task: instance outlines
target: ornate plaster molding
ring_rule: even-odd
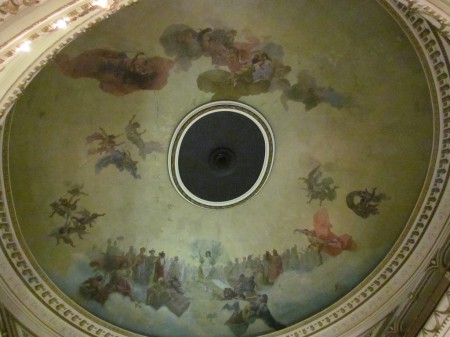
[[[85,17],[89,18],[90,25],[97,21],[107,17],[121,8],[137,0],[132,1],[118,0],[108,0],[105,6],[98,5],[96,1],[76,0],[72,0],[54,10],[51,11],[37,21],[32,22],[26,27],[16,32],[6,41],[0,43],[0,71],[3,71],[8,61],[18,54],[25,43],[33,43],[49,34],[62,29],[69,28],[67,31],[71,30],[69,26],[76,26]]]
[[[437,337],[436,333],[438,333],[445,322],[450,320],[450,306],[449,297],[450,273],[447,271],[450,267],[450,245],[447,237],[447,244],[440,249],[431,260],[423,272],[420,273],[420,279],[416,287],[412,289],[406,301],[394,311],[388,327],[383,332],[386,337],[390,336],[394,337],[401,336],[414,336],[428,337],[433,336]],[[448,305],[446,310],[442,310],[444,305]],[[446,223],[447,227],[450,223],[448,220]]]
[[[82,33],[98,22],[105,19],[122,8],[137,2],[137,0],[108,0],[108,7],[100,7],[92,1],[80,0],[73,0],[64,4],[56,10],[52,10],[43,17],[39,17],[19,32],[15,32],[4,42],[0,46],[0,75],[5,91],[0,93],[0,118],[8,111],[29,83],[42,67],[60,50]],[[33,42],[33,55],[17,50],[26,41]],[[64,20],[67,24],[67,29],[60,29],[54,26],[59,20]]]
[[[431,314],[428,320],[423,328],[416,337],[445,337],[450,329],[450,287],[449,287],[442,298],[435,310]]]
[[[0,303],[0,337],[38,337],[31,332],[12,314]]]
[[[7,18],[18,13],[25,8],[35,6],[41,4],[48,0],[5,0],[0,3],[0,24],[4,22]]]
[[[442,35],[448,38],[450,37],[450,5],[446,3],[441,0],[401,0],[402,3],[408,6],[409,10],[412,12],[418,13],[427,18],[439,31]]]
[[[378,322],[369,329],[363,333],[357,336],[358,337],[381,337],[387,326],[392,318],[393,313],[391,313],[383,318],[382,320]]]

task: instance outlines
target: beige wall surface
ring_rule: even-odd
[[[393,18],[376,2],[348,0],[335,7],[330,1],[288,1],[281,7],[277,1],[141,1],[93,27],[61,51],[70,58],[88,54],[80,63],[51,62],[36,76],[7,119],[8,172],[13,213],[30,255],[61,291],[85,309],[111,323],[134,332],[153,335],[211,336],[212,326],[216,336],[232,336],[236,331],[225,323],[231,316],[217,292],[225,287],[233,287],[232,267],[225,268],[237,258],[240,262],[239,274],[259,276],[257,292],[268,295],[271,315],[284,325],[293,325],[332,305],[365,279],[393,247],[422,197],[433,146],[433,116],[428,85],[416,51]],[[269,180],[258,194],[241,205],[216,211],[191,205],[178,195],[168,178],[167,151],[174,129],[187,112],[213,99],[236,99],[260,110],[273,129],[276,144],[275,161]],[[131,247],[166,252],[166,276],[174,256],[179,256],[181,283],[191,305],[178,317],[164,307],[158,311],[146,302],[146,290],[153,285],[148,277],[145,285],[136,279],[137,265],[123,269],[133,286],[133,299],[113,290],[103,304],[80,296],[80,285],[89,278],[104,274],[103,286],[111,283],[113,269],[93,267],[92,261],[105,263],[109,254],[107,240],[116,241],[121,256]],[[117,66],[117,58],[130,61],[140,51],[152,62],[152,69],[168,82],[142,90],[128,90],[130,86],[117,79],[125,70]],[[263,282],[264,271],[241,262],[251,254],[256,261],[275,249],[281,254],[288,251],[298,259],[284,257],[284,270],[273,283]],[[376,202],[379,212],[364,218],[347,207],[348,193],[375,189],[387,197]],[[100,127],[109,135],[117,135],[115,149],[128,153],[136,164],[136,175],[103,160],[114,160],[110,152],[93,152],[102,137]],[[317,189],[338,187],[323,200],[309,200],[304,179],[318,166],[322,175],[315,176]],[[156,150],[143,156],[125,133],[132,117],[139,122],[142,140]],[[317,224],[325,226],[327,245],[319,255],[312,241],[294,229],[318,230]],[[83,210],[102,215],[78,237],[72,216],[80,217]],[[275,330],[264,318],[248,324],[247,334],[262,334]],[[62,204],[61,197],[73,205],[69,213],[52,215],[51,203]],[[237,65],[231,55],[235,47],[253,56]],[[251,62],[251,58],[264,52],[271,58],[264,69]],[[211,28],[208,47],[197,40],[204,29]],[[205,263],[213,263],[215,272],[205,278]],[[67,76],[77,65],[82,78]],[[110,51],[111,55],[99,57],[98,48]],[[211,250],[213,261],[205,262],[205,252]],[[161,43],[160,37],[169,35],[169,46]],[[82,193],[68,192],[79,185]],[[116,85],[111,90],[105,82]]]

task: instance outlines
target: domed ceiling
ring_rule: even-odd
[[[402,24],[379,3],[360,0],[341,1],[338,7],[330,1],[216,1],[139,1],[95,25],[64,48],[37,74],[6,119],[4,169],[8,182],[7,197],[14,226],[30,261],[56,292],[86,316],[123,332],[154,336],[253,336],[294,329],[310,318],[331,310],[367,284],[370,277],[380,270],[411,228],[430,182],[430,171],[436,158],[436,119],[426,75],[420,60],[420,51],[401,29]],[[228,151],[238,152],[252,141],[246,126],[220,116],[237,106],[252,110],[264,121],[260,130],[270,130],[263,160],[270,161],[256,190],[238,202],[214,207],[190,200],[174,186],[173,165],[189,165],[189,174],[196,174],[197,151],[208,155],[220,148],[215,165],[229,165]],[[177,128],[204,105],[218,107],[219,121],[204,122],[213,129],[200,129],[183,160],[172,150]],[[200,192],[209,188],[221,196],[226,187],[242,185],[232,181],[223,186],[212,182],[202,185],[208,173],[199,172],[193,188]],[[254,163],[258,149],[251,144],[236,160]],[[231,147],[225,145],[230,137],[237,137]],[[212,145],[206,140],[218,136]]]

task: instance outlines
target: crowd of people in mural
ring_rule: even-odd
[[[267,292],[284,272],[308,272],[324,263],[324,256],[337,256],[345,250],[355,250],[356,244],[349,234],[337,235],[331,231],[331,224],[327,211],[321,207],[314,216],[314,226],[313,230],[301,229],[293,230],[305,235],[309,244],[306,249],[299,250],[296,244],[280,252],[274,248],[258,254],[251,254],[223,263],[224,259],[209,250],[184,258],[177,256],[169,256],[166,252],[144,247],[137,248],[132,245],[127,248],[120,245],[124,238],[120,237],[115,240],[108,239],[105,249],[94,247],[90,254],[91,258],[90,265],[94,274],[80,285],[80,294],[86,299],[104,304],[114,292],[130,298],[134,302],[151,306],[157,310],[164,306],[179,318],[189,307],[191,302],[199,299],[198,288],[204,294],[201,300],[224,301],[223,309],[233,312],[226,323],[237,336],[257,319],[261,319],[270,327],[277,330],[285,326],[273,317],[267,305],[269,299]]]
[[[226,323],[236,333],[246,328],[256,319],[262,319],[268,326],[277,330],[285,327],[272,316],[267,306],[268,298],[264,291],[274,284],[282,273],[289,270],[308,271],[318,265],[317,253],[311,250],[299,252],[296,245],[280,253],[275,249],[256,256],[250,255],[235,259],[225,264],[217,263],[210,250],[200,253],[195,262],[183,260],[178,256],[169,257],[164,251],[159,252],[142,246],[138,251],[133,245],[124,250],[119,240],[108,240],[105,250],[94,248],[90,255],[97,257],[89,263],[95,274],[80,285],[80,294],[86,299],[104,304],[114,292],[130,298],[134,302],[151,306],[156,310],[165,305],[171,312],[179,317],[187,310],[193,299],[189,291],[195,287],[201,288],[209,299],[224,301],[223,309],[231,311],[231,315]],[[242,307],[242,301],[248,304]]]
[[[128,269],[128,277],[133,283],[145,286],[157,282],[161,279],[168,280],[176,280],[180,282],[187,282],[204,279],[209,280],[219,280],[224,284],[229,285],[239,296],[243,295],[244,290],[255,290],[275,283],[276,279],[286,270],[308,271],[318,264],[317,251],[308,253],[298,251],[297,245],[284,250],[280,255],[276,249],[255,256],[251,254],[234,260],[224,264],[216,262],[210,251],[206,251],[204,255],[198,257],[198,265],[182,260],[178,256],[170,257],[163,251],[156,253],[154,249],[147,250],[144,246],[137,251],[133,245],[126,251],[119,247],[118,242],[109,240],[106,252],[102,253],[103,258],[91,261],[91,266],[100,271],[108,273],[119,268]]]

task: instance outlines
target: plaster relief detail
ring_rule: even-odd
[[[442,8],[436,4],[432,1],[416,0],[402,0],[402,3],[406,5],[410,12],[420,14],[427,18],[430,22],[432,24],[438,29],[441,34],[447,38],[450,36],[450,19],[448,13]]]
[[[137,1],[137,0],[126,1],[114,0],[108,1],[106,7],[97,6],[94,2],[87,2],[84,0],[75,0],[44,17],[31,25],[9,40],[0,45],[0,72],[4,69],[8,61],[20,52],[22,46],[21,42],[17,43],[19,41],[31,43],[35,42],[43,36],[61,29],[58,22],[64,22],[64,26],[68,26],[78,20],[88,15],[92,16],[84,28],[92,26],[93,24],[110,16],[121,8]],[[11,3],[16,3],[11,0],[5,3],[9,9]],[[54,17],[59,17],[56,21]],[[36,1],[41,4],[42,1]],[[35,4],[35,0],[31,3]],[[2,10],[0,6],[0,14]]]
[[[445,293],[435,310],[431,314],[428,320],[425,325],[422,329],[417,336],[420,337],[440,336],[444,336],[445,332],[448,328],[450,321],[450,287]]]
[[[20,11],[28,7],[30,7],[44,3],[47,0],[5,0],[7,1],[2,1],[0,4],[0,24],[6,20],[9,16],[16,14]]]

